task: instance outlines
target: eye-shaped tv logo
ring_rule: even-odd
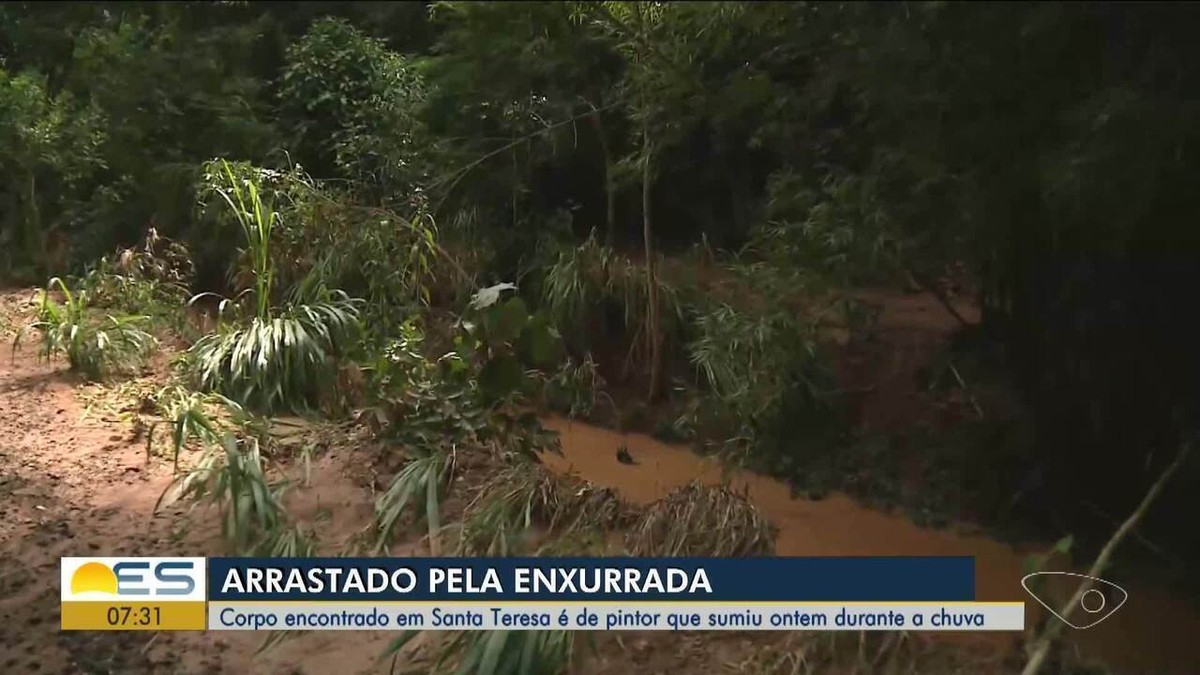
[[[1124,589],[1109,581],[1082,574],[1067,572],[1039,572],[1026,575],[1020,582],[1027,592],[1053,615],[1074,629],[1082,630],[1093,627],[1114,614],[1128,600],[1128,594]],[[1061,615],[1055,607],[1038,595],[1030,583],[1035,577],[1045,581],[1055,578],[1061,578],[1065,581],[1077,580],[1080,585],[1092,581],[1092,587],[1081,596],[1078,607],[1068,611],[1069,619]]]

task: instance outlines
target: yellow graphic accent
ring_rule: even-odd
[[[67,601],[61,605],[61,630],[164,631],[189,630],[205,630],[207,626],[207,607],[204,601],[149,603],[90,602],[86,601],[77,602]]]
[[[103,593],[111,595],[117,595],[117,579],[115,574],[107,565],[97,562],[88,562],[78,568],[71,577],[71,594],[94,593]]]

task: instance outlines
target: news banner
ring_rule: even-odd
[[[747,558],[743,559],[557,558],[62,558],[61,627],[65,630],[584,630],[588,631],[661,630],[794,630],[1019,631],[1024,629],[1025,610],[1023,602],[979,602],[975,600],[975,565],[972,557],[875,557],[867,558]]]

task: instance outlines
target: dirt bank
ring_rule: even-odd
[[[388,636],[365,634],[316,634],[284,645],[255,661],[253,656],[263,637],[247,633],[207,634],[165,633],[64,633],[59,630],[58,564],[61,556],[176,555],[212,556],[223,553],[214,514],[179,505],[154,515],[153,506],[171,479],[171,465],[162,461],[146,462],[145,445],[126,422],[86,409],[77,396],[80,383],[65,373],[62,362],[41,363],[31,347],[9,355],[7,347],[0,359],[0,646],[0,673],[348,673],[371,672]],[[371,507],[369,495],[345,477],[342,467],[351,463],[336,450],[313,465],[312,484],[289,505],[321,530],[322,540],[336,546]],[[316,517],[318,511],[332,514],[332,518]]]

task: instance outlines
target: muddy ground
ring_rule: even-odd
[[[250,633],[88,633],[59,631],[58,558],[73,555],[218,555],[223,552],[215,512],[174,504],[155,512],[155,505],[172,479],[171,463],[146,454],[145,430],[131,421],[139,400],[79,382],[60,361],[42,362],[32,346],[9,353],[6,345],[0,359],[0,673],[388,673],[389,665],[376,659],[393,635],[374,633],[313,633],[296,637],[258,656],[263,636]],[[916,672],[1013,673],[1019,661],[1019,636],[874,636],[865,643],[856,635],[623,634],[597,635],[595,653],[581,655],[576,671],[592,675],[647,673],[881,672],[890,659],[920,665]],[[746,473],[735,478],[779,529],[778,553],[792,555],[965,554],[978,556],[980,600],[1025,600],[1019,589],[1020,551],[971,533],[923,530],[899,516],[872,511],[839,494],[820,502],[793,499],[785,485]],[[715,483],[721,476],[717,467],[676,446],[553,418],[547,423],[562,434],[565,455],[555,466],[617,490],[633,504],[647,504],[694,478]],[[371,461],[354,447],[334,445],[314,461],[309,485],[290,498],[289,510],[316,530],[323,552],[342,551],[351,536],[371,521]],[[1186,641],[1187,631],[1158,630],[1134,619],[1111,626],[1125,648],[1127,672],[1187,672],[1187,654],[1171,657],[1167,642]],[[28,315],[27,290],[0,295],[0,343],[10,344],[13,329]],[[630,467],[614,462],[611,447],[626,443],[641,464]],[[857,655],[834,666],[821,666],[823,656],[837,651]],[[421,553],[417,542],[402,542],[394,553]],[[1163,605],[1148,603],[1143,593],[1141,611],[1153,616]]]

